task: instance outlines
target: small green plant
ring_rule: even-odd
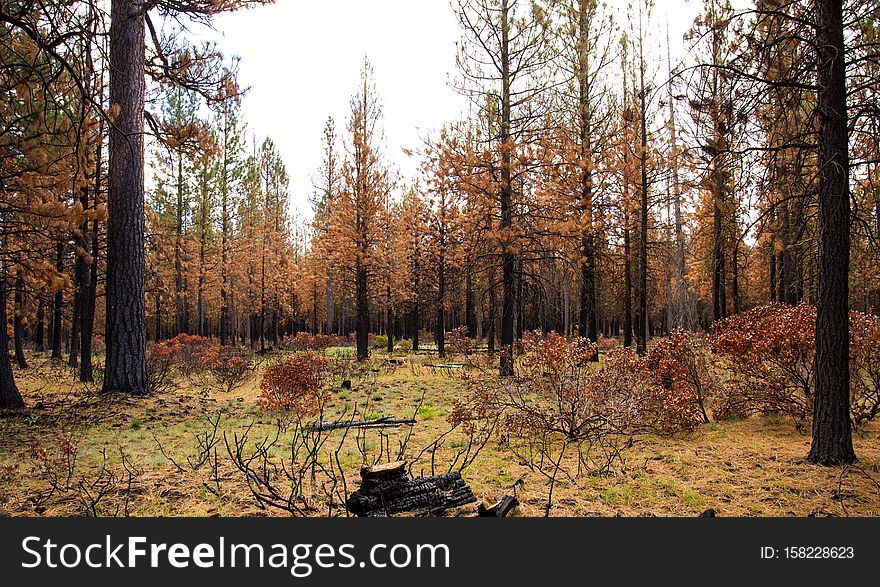
[[[421,420],[430,420],[442,415],[444,412],[443,408],[431,405],[421,405],[416,412],[416,416]]]

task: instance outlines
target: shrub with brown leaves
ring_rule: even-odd
[[[264,409],[275,410],[291,410],[302,416],[307,416],[322,413],[330,395],[324,390],[329,373],[327,357],[310,351],[293,354],[281,362],[268,366],[264,371],[261,382],[262,394],[258,402]]]
[[[707,397],[717,384],[710,371],[707,353],[702,342],[693,334],[682,329],[675,329],[666,337],[657,340],[649,347],[645,362],[645,366],[659,384],[676,399],[675,403],[686,402],[694,402],[694,408],[698,410],[703,423],[709,422],[706,404]]]
[[[880,317],[859,312],[850,312],[850,365],[851,387],[851,413],[854,424],[858,426],[875,418],[880,412]]]
[[[782,304],[772,304],[748,311],[715,323],[711,343],[714,352],[725,360],[731,375],[715,414],[720,419],[743,417],[760,413],[776,413],[791,416],[800,429],[811,416],[815,372],[814,368],[816,307],[806,305],[793,307]]]
[[[716,414],[718,418],[742,416],[759,413],[781,413],[792,417],[799,429],[806,429],[812,416],[815,387],[816,306],[804,305],[793,307],[782,304],[772,304],[751,310],[717,323],[712,338],[712,346],[715,353],[724,358],[731,375]],[[880,409],[880,318],[857,312],[850,312],[850,340],[851,416],[854,425],[861,425],[877,416]]]

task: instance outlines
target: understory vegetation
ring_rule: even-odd
[[[370,360],[358,363],[346,338],[297,334],[288,348],[259,356],[224,347],[197,336],[179,336],[150,347],[151,375],[164,381],[147,400],[97,394],[100,384],[75,384],[68,368],[58,361],[36,356],[20,378],[34,406],[4,415],[0,456],[0,512],[11,515],[250,515],[344,516],[347,496],[358,487],[360,467],[405,460],[412,476],[459,471],[486,503],[510,493],[520,499],[519,515],[696,515],[710,507],[722,515],[877,515],[880,511],[880,453],[877,443],[879,319],[852,313],[852,419],[862,460],[843,469],[810,468],[804,461],[812,393],[815,312],[808,306],[773,305],[743,313],[719,325],[712,336],[678,330],[650,345],[644,356],[605,340],[601,351],[587,339],[529,332],[521,340],[515,378],[498,377],[492,357],[475,341],[440,364],[433,350],[376,352]],[[474,508],[463,507],[455,515],[474,515]],[[404,423],[394,426],[379,426],[390,418]],[[373,421],[377,426],[350,426]]]

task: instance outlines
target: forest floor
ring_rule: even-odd
[[[57,363],[35,357],[30,368],[16,373],[27,409],[0,414],[0,515],[49,515],[217,516],[288,515],[284,510],[260,507],[225,446],[247,431],[251,440],[279,436],[279,442],[266,453],[277,487],[291,487],[275,467],[290,457],[291,427],[277,427],[277,415],[260,409],[258,376],[230,395],[189,383],[145,398],[103,397],[92,387],[71,383],[71,372]],[[785,419],[764,417],[706,424],[690,435],[672,438],[638,437],[606,473],[573,474],[577,466],[569,462],[571,475],[558,475],[552,494],[551,516],[695,516],[712,507],[719,516],[880,516],[880,427],[876,422],[854,435],[858,464],[845,468],[825,468],[805,463],[810,440]],[[359,467],[366,461],[392,460],[403,442],[403,458],[413,461],[412,475],[444,472],[452,460],[470,447],[459,429],[444,437],[455,399],[465,393],[464,369],[432,367],[429,355],[402,355],[393,362],[377,352],[369,376],[355,381],[351,390],[333,389],[325,421],[355,409],[369,416],[416,417],[416,425],[357,433],[338,431],[326,433],[328,450],[336,455],[348,493],[357,487]],[[516,489],[520,505],[515,515],[544,516],[549,492],[548,477],[506,448],[503,439],[494,434],[462,474],[479,500],[490,503]],[[326,477],[308,489],[316,496],[307,515],[328,515]],[[475,515],[475,504],[460,509],[452,515]],[[424,450],[443,436],[437,451]],[[332,515],[346,515],[337,503]],[[338,474],[336,493],[343,496]],[[200,444],[213,447],[201,452]]]

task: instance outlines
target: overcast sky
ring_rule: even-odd
[[[406,181],[414,175],[418,164],[405,156],[401,149],[419,147],[423,136],[467,112],[467,101],[448,85],[455,72],[455,44],[462,35],[449,0],[329,0],[311,1],[277,0],[276,4],[218,17],[214,22],[225,54],[240,56],[240,83],[250,89],[243,103],[244,118],[257,137],[271,136],[278,146],[288,168],[293,208],[308,213],[308,197],[312,190],[312,178],[320,164],[322,128],[328,116],[335,118],[338,132],[342,137],[365,54],[374,66],[377,90],[384,108],[385,152]],[[664,31],[668,18],[673,54],[681,54],[681,36],[690,27],[701,1],[657,0],[651,27]],[[665,57],[665,49],[656,48],[652,55]],[[626,0],[609,0],[609,4],[624,6]]]

